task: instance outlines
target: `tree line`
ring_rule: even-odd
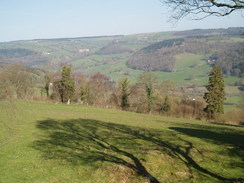
[[[223,104],[225,97],[223,76],[219,66],[215,66],[210,74],[209,85],[206,87],[207,91],[202,99],[200,98],[196,99],[182,94],[178,89],[172,80],[159,81],[156,75],[150,72],[143,72],[138,77],[138,81],[134,84],[127,78],[121,79],[116,83],[110,78],[98,72],[89,76],[84,75],[80,73],[72,73],[71,65],[65,64],[61,67],[60,72],[54,73],[44,73],[43,71],[34,69],[18,64],[14,64],[8,66],[0,72],[0,100],[13,98],[30,100],[45,100],[50,102],[63,103],[68,104],[73,103],[96,106],[107,108],[112,108],[141,113],[157,114],[162,115],[195,119],[201,119],[205,117],[209,119],[216,119],[217,114],[223,113]]]
[[[183,95],[180,95],[174,82],[170,80],[159,82],[155,74],[148,72],[144,72],[138,76],[138,81],[134,84],[127,78],[121,79],[116,83],[108,77],[98,72],[92,75],[87,76],[77,73],[71,73],[71,66],[67,65],[63,65],[61,73],[53,75],[46,76],[46,84],[45,86],[47,97],[51,100],[69,104],[70,102],[83,104],[84,105],[91,105],[108,108],[112,108],[141,113],[157,114],[178,117],[182,117],[196,119],[201,119],[205,117],[208,119],[216,119],[219,113],[223,113],[223,103],[225,98],[223,74],[222,73],[219,66],[214,66],[213,70],[210,74],[209,81],[209,85],[206,87],[207,91],[202,99],[191,98]],[[47,87],[52,83],[52,87]]]
[[[33,54],[37,54],[36,53],[30,50],[21,48],[15,48],[13,49],[0,49],[0,57],[9,58],[15,58],[28,56]]]

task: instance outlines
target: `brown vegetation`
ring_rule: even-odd
[[[187,95],[187,93],[182,94],[182,89],[176,86],[173,81],[167,80],[160,83],[156,81],[156,77],[152,76],[153,77],[143,77],[134,84],[129,84],[127,90],[128,94],[126,110],[139,113],[149,113],[157,115],[162,115],[180,118],[196,119],[200,120],[205,119],[205,115],[203,109],[205,106],[205,102],[200,98],[190,98],[191,94]],[[18,65],[14,64],[7,67],[0,72],[0,99],[8,99],[15,98],[20,99],[43,100],[55,103],[60,103],[60,97],[57,88],[52,84],[61,79],[61,73],[53,73],[49,74],[49,95],[44,94],[45,88],[47,84],[45,80],[45,73],[39,73],[41,72],[22,65]],[[112,81],[110,78],[100,73],[96,73],[90,76],[88,76],[78,73],[72,73],[71,76],[75,84],[75,92],[71,100],[72,103],[87,105],[92,105],[107,108],[121,109],[121,86]],[[228,123],[243,124],[243,116],[241,110],[238,109],[227,113],[221,116],[220,121]],[[148,90],[145,84],[153,86],[149,95]],[[151,81],[150,78],[154,78]],[[165,104],[167,100],[167,105]]]
[[[220,122],[222,122],[235,125],[244,125],[244,110],[239,108],[235,108],[237,109],[228,110],[225,114],[222,114],[218,120]]]

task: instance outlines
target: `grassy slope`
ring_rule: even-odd
[[[197,66],[205,65],[204,61],[206,56],[202,55],[188,54],[184,53],[186,54],[181,54],[176,56],[176,62],[175,67],[176,71],[182,71],[187,69],[190,70],[188,69],[199,67]]]
[[[147,180],[141,175],[146,171],[156,178],[161,182],[229,182],[239,178],[244,178],[243,171],[243,146],[244,128],[182,119],[178,119],[155,116],[82,106],[72,105],[58,105],[29,102],[18,102],[16,105],[18,110],[12,116],[12,120],[1,114],[1,118],[10,128],[0,123],[0,172],[1,182],[6,183],[18,182],[22,183],[43,182],[47,183],[56,182],[144,182]],[[229,145],[241,148],[228,149]]]

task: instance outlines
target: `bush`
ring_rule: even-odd
[[[236,108],[238,109],[233,109],[229,110],[220,116],[218,120],[216,121],[225,123],[229,124],[240,125],[244,125],[244,110],[242,109],[240,109]]]

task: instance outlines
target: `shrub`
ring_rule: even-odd
[[[218,120],[216,121],[225,123],[229,124],[240,125],[244,125],[244,111],[243,109],[235,108],[237,109],[233,109],[229,110],[220,116]]]

